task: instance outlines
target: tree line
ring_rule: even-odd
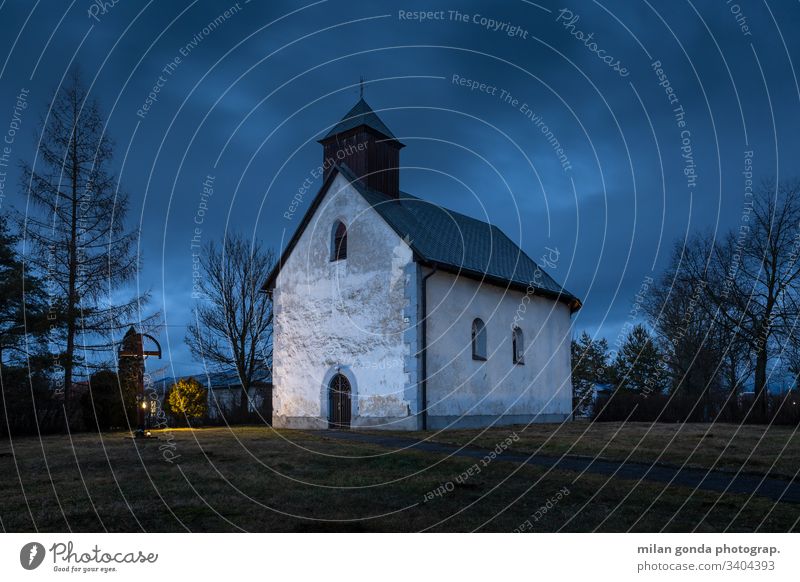
[[[800,405],[797,382],[800,372],[800,181],[764,182],[760,188],[745,197],[740,224],[721,236],[701,232],[675,244],[667,267],[655,281],[642,302],[643,321],[626,334],[617,353],[612,355],[606,339],[591,337],[585,332],[572,342],[573,378],[576,414],[591,413],[599,419],[623,420],[627,418],[666,421],[798,422]]]

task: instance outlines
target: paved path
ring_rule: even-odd
[[[611,475],[615,478],[667,483],[701,490],[763,496],[778,501],[800,504],[800,482],[746,473],[736,473],[723,470],[708,470],[660,464],[650,464],[638,462],[623,462],[575,456],[528,455],[506,451],[497,456],[496,460],[539,466],[561,470],[603,475]],[[406,449],[450,456],[481,459],[491,451],[471,446],[463,447],[454,445],[395,436],[370,434],[353,431],[329,431],[313,431],[317,436],[377,445],[393,449]]]

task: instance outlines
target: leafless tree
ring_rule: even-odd
[[[263,249],[258,242],[251,243],[239,235],[228,235],[219,249],[213,242],[206,246],[201,260],[202,272],[199,287],[205,297],[194,308],[194,320],[188,329],[186,342],[194,356],[218,371],[236,370],[241,383],[240,414],[245,415],[247,411],[249,390],[253,383],[264,379],[269,375],[272,361],[272,349],[273,315],[271,298],[260,290],[275,263],[274,251]]]
[[[711,245],[708,259],[703,266],[700,261],[688,262],[695,280],[707,280],[707,307],[711,308],[719,323],[744,342],[753,361],[756,419],[765,420],[768,414],[768,371],[770,360],[780,356],[782,343],[788,340],[800,311],[800,182],[786,182],[779,184],[765,183],[753,197],[752,204],[746,203],[740,227],[732,232],[722,241]]]
[[[65,86],[55,94],[50,110],[42,122],[41,137],[36,166],[22,162],[22,185],[33,211],[20,217],[22,236],[33,245],[30,260],[43,280],[48,297],[51,342],[56,344],[63,373],[65,403],[69,413],[69,400],[73,379],[80,368],[87,377],[91,358],[78,358],[79,353],[106,351],[110,357],[115,333],[136,316],[139,308],[147,299],[146,295],[132,297],[124,302],[117,302],[117,291],[135,276],[140,263],[132,248],[139,231],[125,231],[123,222],[128,208],[127,196],[119,190],[117,180],[109,168],[113,153],[113,144],[105,133],[105,124],[96,102],[90,98],[78,72],[73,72]]]
[[[671,390],[696,400],[703,409],[703,416],[708,418],[715,404],[734,403],[738,391],[749,369],[748,353],[737,332],[727,325],[719,311],[730,309],[728,305],[715,305],[709,300],[712,293],[708,288],[709,284],[718,285],[717,281],[709,280],[707,266],[715,251],[713,239],[701,234],[675,245],[670,263],[661,277],[654,286],[645,307],[668,361],[672,384]]]

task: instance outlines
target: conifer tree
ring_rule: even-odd
[[[627,336],[613,364],[613,378],[617,390],[624,390],[646,396],[650,394],[662,393],[664,388],[664,357],[655,340],[643,325],[636,325]]]
[[[90,98],[78,72],[74,72],[65,86],[57,92],[47,116],[42,123],[40,144],[35,167],[24,162],[22,183],[33,211],[22,218],[23,235],[33,246],[31,259],[44,279],[50,305],[59,305],[58,316],[49,321],[54,334],[48,339],[58,346],[63,372],[64,402],[69,413],[71,386],[76,375],[88,376],[94,365],[92,359],[78,356],[88,353],[107,360],[114,358],[114,342],[125,324],[136,318],[139,308],[147,299],[146,295],[134,296],[119,302],[119,290],[133,279],[139,267],[138,257],[132,252],[139,232],[124,229],[124,221],[128,208],[128,199],[110,168],[114,146],[105,131],[105,121],[96,102]]]
[[[608,382],[608,345],[605,339],[594,340],[584,331],[577,340],[572,340],[571,347],[573,394],[573,409],[575,414],[585,414],[591,406],[594,389],[597,384],[602,384]]]

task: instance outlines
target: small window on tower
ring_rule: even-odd
[[[347,258],[347,230],[345,226],[341,221],[337,221],[333,227],[332,234],[331,257],[331,261],[339,261]]]

